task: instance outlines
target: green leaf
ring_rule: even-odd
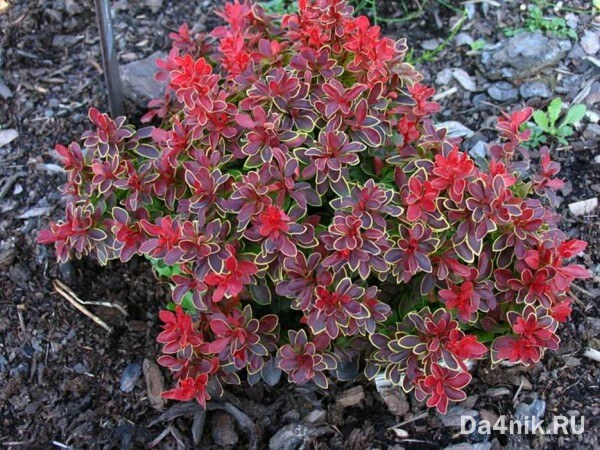
[[[482,343],[492,342],[494,340],[495,336],[495,334],[490,332],[483,332],[481,333],[477,333],[478,338],[479,336],[479,341]]]
[[[573,124],[582,120],[585,115],[587,109],[584,104],[578,104],[571,107],[565,116],[562,122],[562,125],[568,125]]]
[[[540,110],[536,110],[533,115],[533,118],[538,127],[544,131],[548,131],[548,117],[545,112],[544,112]]]
[[[561,138],[563,138],[571,136],[573,134],[573,130],[571,126],[565,125],[566,126],[561,126],[557,135]]]
[[[549,123],[550,127],[554,127],[554,126],[560,115],[562,108],[562,100],[558,97],[553,99],[548,106],[548,115]]]
[[[187,311],[189,312],[193,312],[196,310],[196,306],[194,304],[193,300],[193,296],[191,292],[187,292],[183,297],[181,303],[182,308]]]

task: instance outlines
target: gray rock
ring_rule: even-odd
[[[120,382],[120,387],[121,391],[128,393],[134,389],[136,381],[138,380],[142,372],[142,366],[138,363],[130,363],[125,369],[122,374]]]
[[[68,15],[72,16],[75,15],[79,14],[83,9],[82,5],[80,5],[78,1],[74,0],[65,0],[64,4],[64,8]]]
[[[269,450],[296,450],[305,442],[313,438],[332,433],[330,428],[325,426],[319,427],[307,424],[290,424],[280,429],[269,441]]]
[[[327,414],[325,410],[319,409],[317,409],[312,411],[304,418],[304,422],[312,424],[316,424],[325,422]]]
[[[163,58],[166,56],[164,52],[158,51],[146,58],[123,65],[120,68],[123,87],[123,92],[126,98],[131,100],[140,106],[145,107],[147,106],[148,101],[162,96],[165,87],[165,83],[160,83],[153,78],[156,72],[156,66],[155,62],[157,58]]]
[[[484,93],[475,94],[472,101],[474,106],[480,109],[490,108],[488,104],[487,106],[484,102],[489,102],[489,97]]]
[[[150,9],[153,13],[157,13],[161,8],[163,4],[163,0],[145,0],[144,2]]]
[[[296,409],[290,409],[292,410],[287,411],[283,414],[281,419],[283,423],[296,423],[298,422],[300,418],[300,414],[298,410]]]
[[[0,147],[1,147],[10,143],[14,140],[19,136],[19,133],[14,129],[6,129],[4,130],[0,130]]]
[[[582,58],[586,55],[584,51],[580,45],[576,43],[567,54],[567,58],[571,59],[578,60]]]
[[[536,399],[530,403],[522,403],[518,404],[515,413],[515,419],[523,424],[523,426],[527,426],[528,423],[530,427],[535,422],[539,422],[545,411],[546,406],[546,402],[544,400]]]
[[[478,141],[468,152],[471,157],[485,159],[487,154],[487,146],[488,144],[484,141]]]
[[[215,411],[211,418],[212,428],[211,433],[214,443],[222,448],[233,448],[238,444],[239,439],[235,429],[235,421],[232,416],[222,411]]]
[[[477,443],[473,444],[465,443],[457,444],[446,447],[442,450],[491,450],[492,446],[491,442],[486,442],[482,443]]]
[[[580,44],[583,50],[589,55],[593,55],[597,53],[600,49],[600,31],[586,30],[580,40]]]
[[[463,124],[459,122],[455,121],[446,121],[437,124],[435,127],[439,129],[444,128],[447,130],[447,136],[453,138],[457,137],[461,137],[468,138],[473,136],[474,132]]]
[[[426,50],[434,50],[441,44],[442,40],[438,38],[432,38],[421,42],[421,47]]]
[[[451,69],[446,68],[437,73],[436,80],[436,84],[441,85],[447,85],[451,80],[453,75]]]
[[[465,71],[461,69],[457,68],[452,70],[452,74],[453,76],[463,88],[467,90],[472,92],[476,90],[476,85],[471,76]]]
[[[548,86],[544,83],[540,81],[535,81],[523,83],[519,88],[519,92],[521,96],[525,99],[527,99],[535,97],[548,98],[552,95]]]
[[[513,101],[518,99],[518,93],[517,89],[513,87],[513,85],[507,82],[501,81],[492,85],[487,91],[491,98],[500,102],[504,102]]]
[[[464,32],[460,32],[456,35],[455,42],[455,46],[471,45],[474,41],[473,37],[469,34]]]
[[[9,87],[5,84],[3,80],[0,77],[0,96],[6,100],[7,99],[12,97],[12,92]]]
[[[454,406],[449,408],[446,414],[437,414],[445,427],[460,428],[461,424],[462,417],[470,417],[476,420],[479,418],[479,414],[476,410],[465,408],[461,406]]]
[[[538,31],[534,33],[529,32],[520,34],[497,44],[482,52],[480,64],[487,78],[494,80],[505,79],[512,79],[516,80],[525,79],[535,75],[542,69],[556,64],[571,49],[572,43],[567,39],[559,39],[547,37],[542,32]]]
[[[589,123],[583,133],[584,137],[585,137],[589,139],[598,139],[599,136],[600,138],[600,124],[593,123]]]

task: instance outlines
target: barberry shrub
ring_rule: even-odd
[[[159,314],[164,326],[157,340],[163,345],[159,363],[171,370],[178,384],[163,395],[170,399],[206,401],[221,392],[222,384],[265,381],[275,383],[282,371],[291,382],[326,387],[330,378],[352,379],[360,365],[370,380],[380,374],[444,414],[450,401],[461,401],[471,379],[467,363],[489,356],[492,363],[532,364],[560,344],[555,329],[570,316],[569,284],[590,274],[581,266],[565,262],[584,251],[585,242],[565,238],[550,207],[563,182],[555,177],[560,167],[550,160],[548,148],[541,149],[541,171],[528,177],[521,174],[529,156],[523,145],[531,133],[522,126],[533,114],[529,107],[498,119],[499,142],[489,147],[489,159],[478,166],[461,147],[461,142],[431,121],[440,106],[431,100],[435,90],[420,83],[422,76],[404,61],[407,41],[387,39],[365,16],[354,18],[346,0],[300,0],[297,12],[281,17],[270,16],[258,5],[231,3],[218,14],[227,22],[209,35],[195,34],[185,25],[171,35],[173,47],[166,59],[158,61],[157,79],[167,82],[165,97],[152,101],[145,122],[160,120],[160,126],[136,129],[122,117],[114,119],[91,108],[89,116],[94,128],[82,136],[82,143],[56,147],[69,176],[63,190],[67,199],[66,218],[38,234],[40,243],[54,244],[60,261],[92,254],[102,264],[115,258],[125,262],[137,254],[147,257],[172,286],[172,302]]]

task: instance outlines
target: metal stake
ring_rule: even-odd
[[[95,0],[96,13],[100,36],[103,67],[108,93],[110,110],[113,117],[124,116],[124,111],[121,82],[113,29],[109,4],[109,0]]]

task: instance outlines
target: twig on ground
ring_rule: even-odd
[[[391,430],[395,428],[400,427],[424,418],[428,417],[429,413],[425,411],[411,418],[393,426],[388,428],[388,430]]]
[[[525,379],[523,376],[521,379],[521,382],[512,400],[513,404],[514,405],[520,393],[523,388]]]
[[[567,293],[578,305],[584,309],[585,309],[585,304],[574,294],[570,291],[567,292]]]
[[[594,295],[585,289],[579,286],[574,283],[572,283],[571,286],[573,288],[579,292],[580,292],[592,298],[595,298],[595,295]]]
[[[58,293],[82,313],[92,320],[97,324],[103,328],[110,333],[114,330],[108,325],[101,319],[92,313],[86,308],[83,306],[82,302],[71,289],[59,280],[55,280],[53,284],[56,291]]]

